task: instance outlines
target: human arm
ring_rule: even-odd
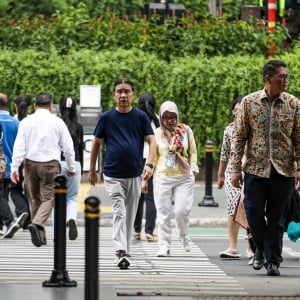
[[[147,135],[145,139],[146,141],[149,145],[149,150],[145,165],[143,171],[143,179],[148,180],[150,179],[153,173],[153,168],[149,167],[147,164],[153,165],[154,159],[155,161],[156,151],[156,145],[155,136],[153,135]]]
[[[83,173],[83,165],[84,149],[84,134],[83,127],[80,123],[79,125],[79,143],[78,147],[79,153],[80,158],[79,159],[81,167],[81,176]]]
[[[249,117],[247,111],[247,107],[245,99],[241,104],[240,108],[237,113],[233,125],[233,129],[230,150],[230,159],[232,167],[232,173],[238,173],[235,182],[239,178],[238,183],[237,181],[235,186],[232,181],[233,186],[238,188],[242,182],[242,162],[249,133],[250,133]]]
[[[90,184],[94,186],[98,179],[98,177],[96,173],[96,163],[98,155],[102,141],[102,139],[95,137],[91,148],[90,163],[88,178]]]
[[[187,126],[186,126],[188,133],[187,131],[188,143],[188,152],[190,168],[193,173],[199,173],[199,169],[197,163],[197,149],[195,140],[193,132],[191,128]]]
[[[66,160],[67,168],[67,176],[71,176],[69,177],[75,176],[76,172],[75,163],[75,159],[74,144],[72,138],[68,129],[65,123],[61,120],[61,140],[60,138],[61,149]]]
[[[19,126],[17,135],[14,143],[13,150],[11,166],[11,181],[15,183],[16,183],[20,180],[19,167],[21,165],[25,158],[26,151],[25,146],[26,148],[25,138],[25,134],[26,128],[23,123]]]
[[[217,180],[218,185],[218,189],[222,189],[224,185],[225,179],[225,172],[228,162],[229,161],[226,161],[220,160],[219,164]]]
[[[6,174],[6,161],[5,156],[3,151],[2,142],[1,140],[0,142],[0,179],[1,179],[5,178]],[[2,141],[2,136],[1,139]]]

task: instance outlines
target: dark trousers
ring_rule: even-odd
[[[10,192],[11,199],[14,204],[15,208],[15,213],[18,218],[22,213],[29,213],[28,202],[22,191],[23,191],[21,183],[16,184],[12,183],[10,179],[6,178],[1,180],[0,181],[0,220],[7,226],[14,221],[14,217],[9,205],[9,194]],[[24,225],[29,223],[30,221],[28,218]]]
[[[15,206],[15,213],[17,217],[18,217],[25,212],[29,214],[29,206],[25,190],[23,190],[22,182],[20,181],[16,184],[12,182],[11,181],[10,188],[10,195],[13,202]],[[31,217],[28,217],[25,222],[23,227],[26,228],[31,223],[30,218]]]
[[[138,207],[134,224],[134,228],[135,232],[141,232],[142,227],[142,223],[144,211],[144,203],[146,204],[145,215],[146,222],[145,223],[145,233],[152,234],[154,230],[155,226],[156,216],[156,210],[154,201],[153,190],[153,177],[151,177],[148,182],[148,193],[146,194],[141,194],[139,201]]]
[[[6,178],[0,180],[0,216],[2,223],[3,223],[7,226],[12,222],[14,221],[14,217],[11,211],[8,200],[9,200],[9,191],[10,179]]]
[[[286,177],[278,174],[274,168],[272,168],[271,177],[267,178],[260,177],[246,173],[244,180],[244,192],[245,196],[244,203],[247,218],[252,236],[256,247],[264,251],[266,260],[266,264],[273,263],[279,266],[282,260],[281,258],[283,242],[283,238],[285,221],[288,210],[290,198],[289,196],[294,188],[295,181],[293,177]]]

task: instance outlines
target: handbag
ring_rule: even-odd
[[[296,242],[300,237],[300,197],[299,192],[295,189],[291,192],[290,198],[291,196],[287,214],[286,217],[285,225],[285,229],[284,230],[286,231],[289,238],[292,242]]]
[[[246,229],[249,227],[248,224],[245,211],[243,200],[244,200],[244,194],[243,189],[242,187],[240,194],[236,207],[233,217],[233,220],[238,223],[245,229]]]

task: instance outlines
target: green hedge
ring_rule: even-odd
[[[106,51],[120,48],[126,50],[137,48],[147,53],[159,55],[161,59],[168,61],[175,57],[192,56],[202,54],[208,56],[237,54],[242,55],[266,55],[271,45],[271,40],[277,55],[289,51],[283,47],[283,42],[287,37],[287,28],[277,25],[276,32],[269,32],[266,26],[253,19],[248,22],[240,21],[229,21],[225,18],[208,17],[196,20],[192,13],[187,13],[183,18],[170,17],[161,25],[156,25],[157,15],[153,15],[149,20],[140,15],[133,21],[129,21],[127,17],[118,17],[110,12],[105,12],[97,18],[90,18],[86,5],[82,4],[75,8],[70,6],[65,13],[58,12],[50,18],[40,15],[31,19],[25,13],[21,18],[13,19],[8,17],[1,22],[0,41],[0,49],[10,49],[15,52],[30,49],[46,52],[53,47],[62,55],[74,50],[88,49],[96,51]]]
[[[67,56],[60,56],[54,49],[46,53],[27,50],[22,52],[0,51],[0,66],[1,76],[0,91],[8,94],[9,99],[13,100],[19,93],[26,93],[33,96],[40,91],[47,91],[53,93],[56,100],[65,95],[70,95],[79,99],[79,86],[83,84],[92,84],[101,85],[102,106],[104,111],[114,106],[112,92],[114,80],[120,77],[129,77],[135,84],[137,96],[146,91],[153,92],[158,102],[157,110],[162,102],[166,100],[173,100],[179,105],[181,121],[189,124],[194,131],[198,147],[199,162],[205,157],[205,144],[206,140],[213,140],[215,147],[214,155],[217,160],[220,150],[224,127],[227,123],[231,114],[231,103],[235,97],[249,93],[263,87],[261,68],[265,62],[265,58],[256,56],[218,56],[210,58],[199,56],[192,58],[178,58],[168,63],[159,59],[153,54],[148,54],[136,49],[131,50],[105,51],[98,53],[90,50],[72,51]],[[291,76],[289,91],[300,98],[300,86],[295,79],[300,76],[300,50],[277,58],[284,60],[288,65],[288,69]]]

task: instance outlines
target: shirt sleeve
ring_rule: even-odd
[[[19,170],[19,167],[23,161],[25,157],[26,150],[25,145],[25,134],[24,134],[26,129],[24,125],[24,122],[21,122],[19,126],[17,135],[14,143],[12,159],[11,168],[11,172],[15,172]]]

